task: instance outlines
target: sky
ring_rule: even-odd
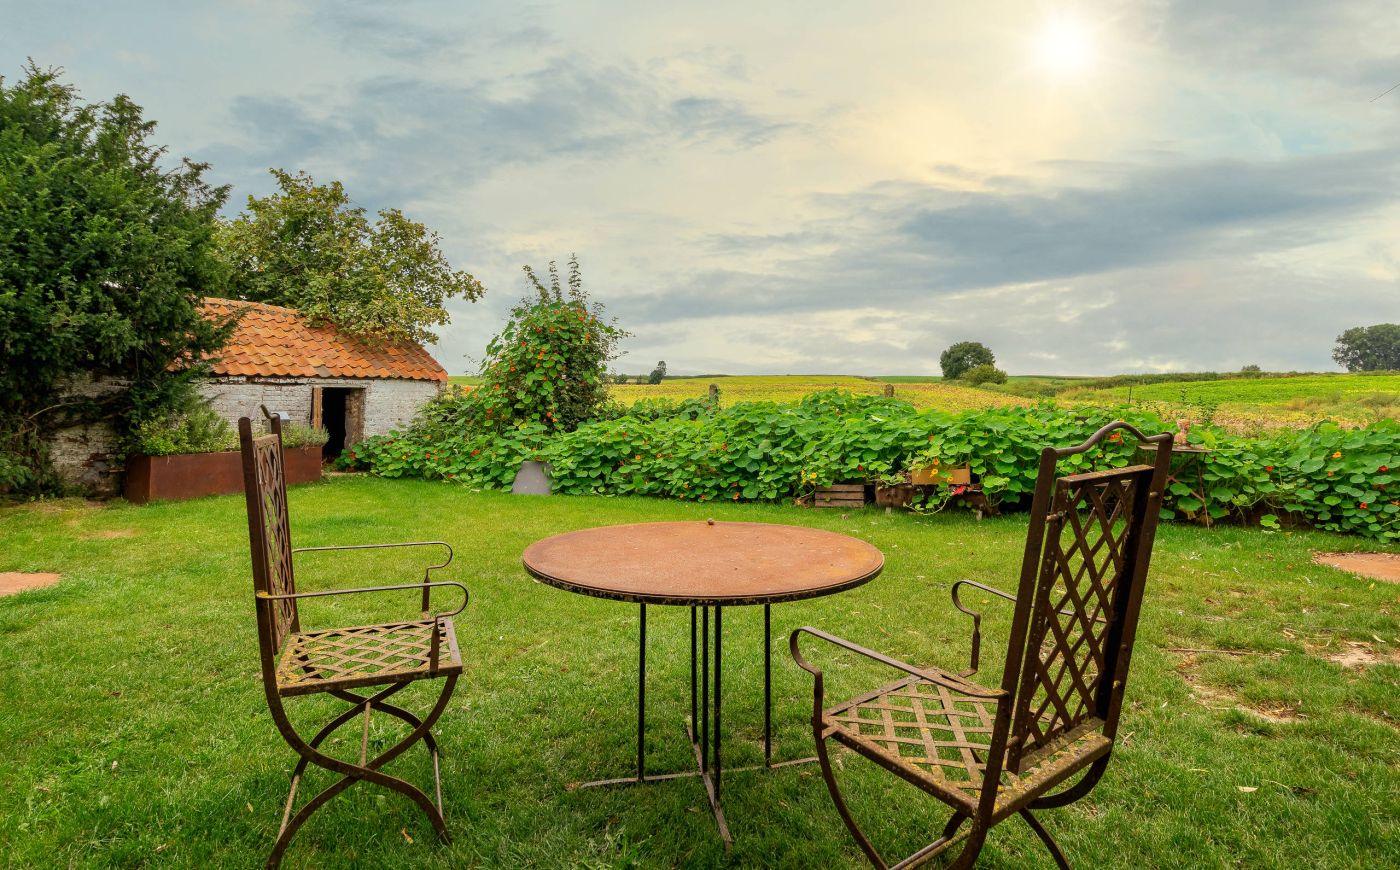
[[[1344,328],[1400,320],[1400,88],[1400,28],[1392,0],[1138,0],[1134,2],[628,3],[186,1],[88,4],[0,0],[0,76],[18,77],[26,60],[61,68],[88,100],[124,93],[144,107],[171,153],[211,163],[210,182],[233,185],[228,214],[273,189],[269,166],[342,181],[359,206],[400,209],[440,233],[448,259],[487,285],[481,302],[450,301],[452,320],[432,352],[453,373],[469,373],[525,288],[520,266],[579,256],[586,287],[631,334],[616,369],[642,374],[663,358],[672,374],[937,374],[939,353],[956,340],[984,341],[1011,374],[1098,374],[1179,370],[1337,370],[1330,349]]]

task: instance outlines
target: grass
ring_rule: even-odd
[[[883,576],[848,594],[774,608],[775,635],[810,622],[905,659],[956,668],[967,659],[967,624],[947,601],[947,586],[959,576],[1010,584],[1026,529],[1023,517],[977,522],[961,513],[927,518],[867,510],[845,514],[766,505],[695,505],[646,499],[522,498],[435,483],[343,478],[290,491],[299,545],[442,538],[458,548],[451,577],[468,583],[473,599],[458,623],[467,672],[440,726],[447,812],[457,840],[443,848],[406,800],[360,786],[323,808],[292,844],[286,866],[558,867],[695,866],[863,867],[813,768],[728,776],[725,801],[737,844],[725,856],[694,779],[612,790],[570,791],[570,783],[627,773],[634,737],[636,608],[570,594],[530,582],[518,566],[521,549],[541,536],[597,524],[708,517],[804,524],[852,534],[879,546],[889,559]],[[0,510],[0,570],[62,572],[58,585],[0,600],[0,866],[249,866],[261,861],[276,832],[293,757],[275,732],[261,696],[241,496],[139,507],[66,501]],[[1400,589],[1312,564],[1310,552],[1361,547],[1354,537],[1169,526],[1161,530],[1118,749],[1104,781],[1085,801],[1042,816],[1078,867],[1391,867],[1400,851],[1400,670],[1394,663],[1345,668],[1327,657],[1347,649],[1395,663],[1400,642]],[[656,608],[650,624],[649,761],[654,771],[686,769],[692,760],[680,736],[687,654],[684,611]],[[877,842],[891,854],[914,849],[936,832],[944,820],[934,801],[861,760],[844,754],[839,775]],[[761,758],[761,615],[738,608],[726,620],[726,759],[736,766]],[[775,652],[775,719],[780,757],[808,754],[810,684],[780,646]],[[302,589],[413,579],[414,561],[402,550],[301,564]],[[314,626],[393,618],[413,610],[411,598],[385,600],[326,599],[305,606],[303,619]],[[999,826],[979,867],[1043,868],[1049,861],[1024,824]],[[833,698],[867,687],[884,675],[822,650]],[[987,602],[988,662],[996,660],[1010,613]],[[389,767],[422,783],[430,772],[417,750]],[[311,700],[300,714],[308,724],[327,708]],[[348,733],[332,750],[351,755],[357,735]],[[371,733],[384,746],[392,729]]]

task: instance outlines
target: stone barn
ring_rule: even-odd
[[[330,434],[322,456],[330,459],[360,439],[406,426],[422,406],[445,387],[448,377],[442,366],[418,344],[410,342],[371,346],[328,325],[311,326],[296,310],[264,304],[207,297],[202,308],[210,317],[245,308],[240,324],[200,389],[220,415],[234,425],[242,415],[260,420],[260,406],[285,414],[294,422],[324,425]],[[69,485],[92,495],[109,496],[121,492],[125,463],[114,429],[106,420],[53,433],[48,440],[53,466]],[[69,386],[69,394],[95,396],[125,387],[121,381],[83,379]]]
[[[423,347],[411,342],[373,345],[345,334],[331,324],[312,326],[294,309],[258,303],[208,298],[203,307],[213,317],[239,310],[244,312],[237,329],[213,366],[211,378],[199,388],[220,415],[234,424],[241,415],[259,419],[261,406],[286,415],[294,422],[325,426],[330,436],[322,455],[330,459],[363,438],[406,426],[426,402],[437,395],[447,384],[447,372]]]

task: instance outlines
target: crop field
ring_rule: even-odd
[[[641,399],[659,399],[680,400],[706,397],[710,382],[719,385],[721,404],[726,406],[741,402],[756,401],[795,402],[807,395],[825,390],[838,389],[861,395],[879,395],[886,383],[875,379],[851,376],[793,375],[789,376],[731,376],[689,379],[669,379],[658,385],[614,385],[609,388],[610,394],[616,401],[629,405]],[[950,412],[1027,404],[1028,400],[970,387],[938,383],[903,382],[895,384],[895,395],[910,402],[920,409],[936,409]]]
[[[895,375],[872,377],[844,375],[790,375],[669,377],[660,385],[627,384],[608,387],[613,400],[629,405],[643,399],[681,400],[706,397],[710,383],[718,384],[723,406],[749,401],[793,402],[821,390],[838,389],[862,395],[878,395],[887,383],[895,386],[895,395],[921,408],[952,412],[1030,404],[1048,399],[1068,408],[1077,405],[1114,406],[1128,403],[1144,405],[1165,418],[1217,423],[1232,431],[1247,432],[1280,427],[1301,428],[1326,419],[1359,426],[1379,419],[1400,417],[1400,374],[1343,374],[1339,373],[1181,381],[1094,388],[1103,378],[1038,375],[1012,376],[1003,387],[976,388],[948,382],[933,375]],[[470,386],[481,382],[478,376],[452,376],[453,385]]]
[[[1206,415],[1231,428],[1274,425],[1305,426],[1323,420],[1362,424],[1379,419],[1400,417],[1400,374],[1317,374],[1296,376],[1178,382],[1139,385],[1090,390],[1072,388],[1061,392],[1057,398],[1062,404],[1121,404],[1128,401],[1158,405],[1166,415],[1199,419]]]

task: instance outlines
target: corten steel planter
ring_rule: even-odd
[[[134,504],[144,504],[154,500],[180,500],[215,495],[243,492],[243,472],[240,453],[236,451],[162,456],[131,456],[127,461],[123,496]],[[322,468],[321,446],[285,449],[285,474],[287,485],[320,480]]]
[[[971,483],[971,476],[970,467],[966,465],[960,466],[934,466],[912,469],[910,473],[910,482],[917,486],[942,485],[966,485]]]
[[[877,507],[905,507],[912,503],[916,491],[913,485],[905,483],[892,485],[877,484],[874,491],[875,503]]]

